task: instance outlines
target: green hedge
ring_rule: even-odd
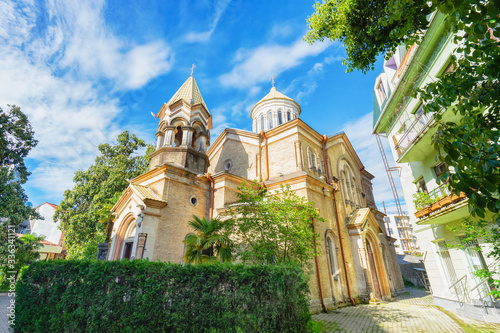
[[[306,332],[311,326],[311,317],[308,310],[308,290],[307,278],[300,268],[287,266],[251,266],[228,264],[206,265],[183,265],[140,260],[126,261],[57,261],[33,263],[22,277],[17,286],[15,332],[239,332]]]

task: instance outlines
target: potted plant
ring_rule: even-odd
[[[432,200],[427,192],[418,192],[414,194],[413,195],[414,200],[413,201],[417,210],[415,214],[416,217],[419,218],[423,216],[428,215],[430,212],[430,208],[428,207],[432,204]]]

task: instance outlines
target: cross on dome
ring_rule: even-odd
[[[193,62],[191,69],[191,76],[193,76],[194,69],[196,66]]]
[[[276,75],[274,73],[271,77],[270,81],[272,82],[272,87],[274,87]]]

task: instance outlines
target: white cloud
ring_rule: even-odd
[[[118,89],[138,89],[154,77],[168,72],[172,68],[173,57],[171,49],[164,41],[158,40],[140,45],[135,45],[113,34],[106,24],[103,13],[104,1],[97,0],[84,2],[68,1],[56,2],[50,8],[57,24],[52,34],[63,34],[65,52],[60,63],[67,68],[76,69],[79,75],[86,75],[90,78],[105,78],[114,80]]]
[[[276,75],[300,64],[303,59],[309,56],[318,55],[332,44],[328,42],[316,43],[312,45],[307,44],[301,38],[292,44],[286,46],[275,44],[268,44],[260,46],[252,50],[238,50],[234,59],[234,66],[231,72],[222,75],[219,79],[223,86],[231,86],[242,89],[246,89],[262,82],[266,81],[274,74]]]
[[[276,24],[272,27],[271,32],[271,36],[272,38],[281,37],[286,37],[290,36],[293,32],[293,29],[291,25],[285,24]]]
[[[373,184],[374,197],[377,204],[378,210],[383,211],[382,201],[385,203],[387,212],[396,212],[396,207],[394,201],[394,197],[390,186],[377,142],[375,137],[372,133],[373,114],[370,112],[358,119],[344,125],[342,130],[345,132],[358,155],[362,161],[367,171],[374,175]],[[403,211],[407,211],[398,175],[395,172],[392,176],[397,187],[399,198]],[[394,165],[391,152],[386,139],[381,137],[381,139],[390,165]]]
[[[137,45],[133,45],[117,36],[107,28],[103,13],[104,2],[100,1],[78,2],[74,1],[48,2],[45,14],[37,7],[36,3],[21,3],[5,1],[0,4],[0,55],[0,72],[2,76],[0,83],[0,106],[5,109],[7,104],[17,104],[27,115],[35,130],[35,138],[40,142],[29,155],[32,174],[28,182],[29,187],[44,193],[46,197],[34,199],[40,201],[56,201],[60,199],[64,190],[72,187],[72,178],[76,170],[86,168],[94,161],[99,143],[113,141],[121,130],[115,123],[116,116],[127,111],[120,107],[118,98],[110,94],[109,85],[116,90],[138,89],[171,68],[173,55],[168,45],[159,40]],[[135,91],[139,97],[130,97],[137,100],[148,92],[143,88]],[[40,20],[48,22],[49,26],[38,26]],[[139,126],[134,132],[143,131]]]
[[[231,0],[220,0],[215,2],[214,12],[214,16],[211,25],[210,23],[211,28],[209,30],[202,32],[192,32],[188,33],[185,37],[185,42],[208,42],[216,28],[218,23],[220,19],[227,7]]]

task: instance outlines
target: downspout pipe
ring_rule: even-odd
[[[348,274],[347,267],[345,260],[345,256],[342,237],[341,232],[338,214],[336,198],[335,191],[335,187],[332,193],[337,227],[340,246],[342,256],[347,288],[348,294],[353,306],[356,306],[354,299],[352,298]],[[327,136],[325,134],[322,141],[323,159],[325,172],[326,176],[326,180],[327,184],[332,185],[334,184],[328,182],[329,178],[326,160],[326,151],[325,144],[327,140]]]
[[[206,173],[206,175],[207,179],[211,182],[210,191],[210,220],[212,220],[213,216],[213,210],[214,192],[214,181],[210,173]]]
[[[314,222],[313,220],[311,224],[313,232],[314,247],[315,255],[316,271],[318,279],[318,283],[321,301],[323,308],[325,313],[329,312],[328,311],[327,307],[324,301],[323,291],[322,288],[320,274],[318,258],[316,235]]]
[[[264,131],[261,131],[261,135],[264,139],[265,152],[266,164],[266,178],[263,180],[267,181],[269,178],[269,168],[268,151],[268,145],[267,138]]]

